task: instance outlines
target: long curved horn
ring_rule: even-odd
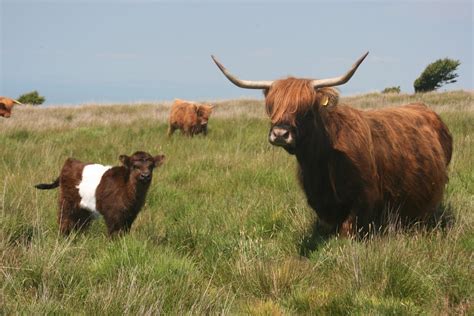
[[[363,61],[369,53],[370,52],[366,52],[365,54],[358,59],[347,73],[339,77],[324,79],[318,79],[312,80],[312,84],[314,88],[314,89],[326,87],[341,85],[349,81],[359,66]]]
[[[230,73],[215,57],[216,56],[211,55],[212,58],[215,63],[226,77],[233,83],[237,86],[241,88],[254,89],[268,89],[272,85],[273,81],[255,81],[243,80],[239,79]]]
[[[16,104],[20,105],[24,105],[24,104],[14,99],[11,100]]]

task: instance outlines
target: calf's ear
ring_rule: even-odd
[[[153,158],[154,159],[154,163],[155,167],[157,167],[163,164],[165,159],[165,155],[158,155]]]
[[[130,157],[126,155],[121,155],[120,154],[119,159],[124,166],[129,167],[130,167]]]

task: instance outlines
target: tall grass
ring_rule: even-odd
[[[18,108],[10,120],[0,120],[0,314],[82,313],[87,314],[317,314],[350,314],[369,315],[392,314],[471,314],[474,289],[473,257],[474,249],[474,170],[473,166],[474,120],[472,93],[458,92],[423,95],[390,97],[383,95],[359,96],[343,100],[364,107],[430,98],[432,104],[448,125],[454,137],[454,152],[444,204],[453,211],[454,221],[452,227],[402,232],[397,230],[362,241],[324,236],[295,179],[295,159],[267,143],[268,120],[265,116],[261,101],[243,100],[221,102],[211,120],[209,137],[184,138],[179,134],[166,138],[166,118],[169,104],[64,108]],[[129,235],[112,240],[107,237],[104,222],[96,221],[87,232],[64,238],[59,236],[56,221],[57,191],[35,191],[33,184],[51,180],[56,177],[64,160],[70,156],[87,161],[117,164],[119,154],[130,154],[136,150],[167,154],[167,161],[156,173],[144,208],[138,217]]]

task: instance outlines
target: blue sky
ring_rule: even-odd
[[[86,102],[124,102],[170,100],[177,98],[197,100],[215,100],[244,97],[262,97],[261,91],[241,90],[229,83],[213,63],[209,55],[215,54],[228,69],[243,79],[270,80],[289,76],[321,78],[338,76],[347,70],[357,58],[367,51],[371,52],[350,82],[340,88],[342,94],[347,95],[381,90],[389,86],[401,86],[402,91],[412,93],[414,81],[428,64],[437,59],[447,57],[461,60],[458,83],[445,86],[440,90],[473,89],[473,1],[290,1],[156,1],[66,0],[62,1],[0,0],[1,25],[0,58],[0,95],[16,97],[25,92],[37,90],[47,98],[46,104],[74,104]]]

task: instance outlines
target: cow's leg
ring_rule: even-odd
[[[191,127],[189,126],[185,126],[183,129],[183,131],[184,135],[188,136],[193,137],[193,131]]]
[[[74,226],[74,223],[70,218],[61,216],[64,213],[62,213],[58,216],[59,230],[61,234],[66,236],[69,235],[72,230]]]
[[[76,208],[70,208],[66,209],[64,208],[59,212],[58,219],[61,234],[65,235],[69,235],[72,230],[84,230],[88,228],[93,218],[91,212],[88,210],[80,208],[74,209]]]
[[[74,204],[69,201],[64,199],[60,199],[59,202],[59,208],[57,220],[58,221],[60,233],[63,235],[69,235],[72,230],[73,230],[75,225],[74,217],[75,207],[74,209]]]
[[[119,216],[107,216],[104,213],[104,217],[108,232],[110,238],[118,235],[122,235],[130,230],[133,221],[134,220],[127,217]]]
[[[93,219],[93,215],[89,210],[80,208],[77,212],[77,217],[75,229],[80,230],[86,230],[90,225]]]
[[[373,233],[375,228],[373,219],[370,219],[373,217],[366,215],[371,213],[371,209],[368,207],[364,207],[362,208],[353,208],[349,214],[346,218],[338,227],[338,235],[346,237],[353,237],[357,236],[362,238],[367,236],[368,233]]]
[[[170,124],[168,128],[167,136],[169,137],[173,134],[176,129],[176,127],[172,124]]]
[[[339,225],[338,230],[338,235],[342,237],[349,238],[353,237],[357,231],[357,218],[353,212],[351,212],[347,218]]]

